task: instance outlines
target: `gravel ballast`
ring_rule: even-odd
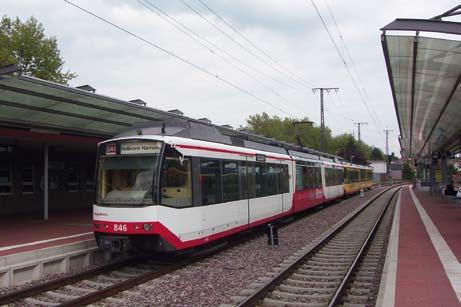
[[[265,236],[259,237],[241,245],[232,248],[207,259],[171,274],[166,275],[147,283],[142,287],[136,287],[131,290],[136,291],[135,295],[118,294],[116,298],[123,298],[126,306],[217,306],[230,301],[230,297],[237,295],[250,284],[266,274],[269,270],[283,261],[334,225],[336,223],[363,203],[383,190],[379,188],[367,192],[365,197],[356,196],[329,206],[321,210],[316,211],[297,221],[279,229],[280,246],[273,248],[269,247]],[[98,305],[110,305],[110,301],[103,301]]]

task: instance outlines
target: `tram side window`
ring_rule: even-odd
[[[296,191],[300,191],[303,190],[303,167],[298,165],[296,167]]]
[[[351,173],[353,174],[353,178],[352,182],[359,182],[360,180],[360,174],[359,170],[355,170]]]
[[[339,185],[343,184],[344,176],[344,171],[342,169],[338,169],[337,171],[338,181],[338,185]]]
[[[240,196],[239,189],[239,180],[238,163],[231,161],[222,161],[222,171],[223,193],[223,201],[225,202],[238,200]]]
[[[266,171],[267,191],[267,195],[274,195],[279,194],[279,185],[278,183],[280,175],[280,170],[279,165],[273,164],[267,164],[266,167]]]
[[[309,168],[305,166],[302,167],[303,184],[303,188],[304,190],[309,189],[311,185],[309,173]]]
[[[256,186],[254,169],[255,163],[253,162],[245,162],[243,161],[239,163],[239,169],[240,167],[239,175],[241,179],[242,188],[241,189],[241,199],[254,198],[255,196],[255,186]]]
[[[325,168],[325,180],[326,186],[330,186],[332,185],[331,182],[331,169],[327,168]]]
[[[316,168],[317,172],[317,188],[321,188],[322,186],[321,168],[319,167]]]
[[[280,174],[280,181],[279,179],[280,185],[280,193],[288,193],[289,191],[289,181],[290,177],[288,169],[288,165],[280,165],[279,167],[281,171]]]
[[[222,202],[221,201],[221,183],[220,164],[220,160],[215,160],[201,159],[200,168],[200,177],[202,197],[202,205],[208,205]]]
[[[338,169],[326,168],[326,175],[327,173],[326,180],[326,185],[329,186],[334,186],[342,184],[342,170]]]
[[[256,163],[254,168],[255,172],[256,180],[256,197],[263,197],[268,195],[267,192],[266,170],[266,165],[263,163]]]
[[[365,172],[367,172],[363,169],[361,169],[360,172],[360,181],[365,181],[366,179],[366,177]]]
[[[180,208],[192,206],[191,162],[189,158],[181,158],[174,156],[166,156],[162,169],[162,180],[161,184],[162,188],[161,195],[161,202],[163,205]]]

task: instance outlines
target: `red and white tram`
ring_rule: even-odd
[[[103,142],[99,145],[97,169],[97,195],[94,207],[94,230],[99,245],[121,248],[132,247],[149,251],[175,251],[200,246],[240,231],[278,219],[343,196],[343,166],[333,159],[285,148],[227,137],[214,136],[212,126],[203,138],[211,141],[192,138],[194,128],[171,128],[168,136],[164,127],[154,129],[136,129],[123,136]]]

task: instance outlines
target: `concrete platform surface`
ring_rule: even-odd
[[[431,196],[429,192],[416,192],[406,185],[402,190],[396,209],[394,222],[387,254],[386,262],[378,300],[378,306],[391,306],[403,307],[410,306],[461,306],[461,266],[458,259],[461,255],[461,204],[443,198],[439,196]]]
[[[66,244],[79,241],[89,240],[93,238],[92,229],[92,212],[88,210],[52,213],[47,221],[38,217],[28,216],[6,216],[0,217],[0,256],[3,256],[38,249]]]
[[[47,221],[30,216],[0,217],[0,287],[8,287],[21,284],[39,279],[50,273],[65,273],[77,268],[105,263],[106,256],[103,250],[98,250],[92,231],[92,211],[87,210],[83,211],[74,211],[58,213],[54,212]]]

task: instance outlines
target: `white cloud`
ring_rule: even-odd
[[[383,127],[376,128],[358,95],[344,67],[309,1],[293,0],[289,2],[273,0],[243,1],[217,1],[205,0],[207,4],[229,21],[246,36],[286,67],[314,85],[340,87],[339,93],[326,95],[326,123],[336,134],[355,131],[352,120],[370,122],[362,131],[362,139],[384,149],[384,136],[380,130],[385,127],[393,129],[390,145],[391,151],[399,153],[398,130],[380,39],[379,28],[399,17],[428,18],[454,6],[456,1],[439,1],[431,3],[418,1],[333,1],[329,2],[360,74],[363,86],[368,94],[368,103],[378,117]],[[80,75],[71,85],[91,84],[100,93],[124,99],[140,98],[148,102],[150,106],[165,110],[179,108],[192,117],[207,117],[219,124],[241,125],[249,115],[263,111],[284,116],[278,110],[256,100],[130,36],[85,14],[62,1],[2,0],[2,13],[10,17],[20,16],[21,20],[33,15],[44,24],[47,34],[56,36],[67,67]],[[178,0],[153,2],[198,33],[270,77],[298,88],[294,90],[252,72],[259,80],[285,98],[281,99],[256,82],[231,67],[218,57],[191,40],[134,0],[73,0],[79,5],[191,61],[297,116],[307,116],[319,123],[319,97],[254,58],[189,10]],[[338,37],[324,2],[316,1],[333,35]],[[185,0],[213,21],[218,22],[195,0]],[[243,44],[240,38],[220,24],[221,29]]]

